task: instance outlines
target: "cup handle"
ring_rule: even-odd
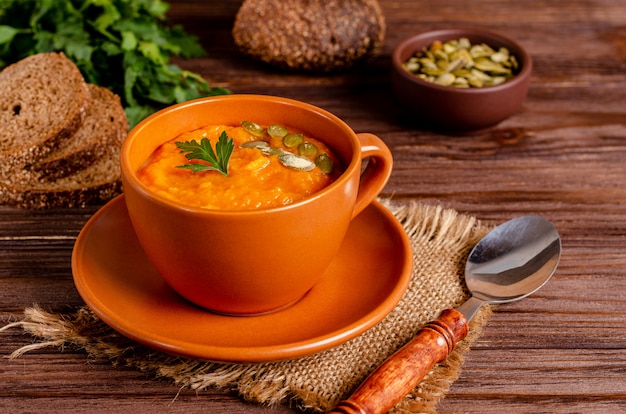
[[[359,188],[352,216],[353,219],[370,204],[379,194],[387,183],[392,171],[393,158],[391,152],[385,143],[378,136],[368,133],[358,133],[357,137],[361,145],[361,160],[368,159],[367,166],[361,174]]]

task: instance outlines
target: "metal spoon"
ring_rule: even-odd
[[[360,414],[386,413],[418,384],[436,363],[443,361],[453,350],[457,343],[465,337],[469,330],[469,322],[483,304],[495,304],[515,301],[530,295],[544,285],[556,270],[561,255],[561,242],[558,232],[549,221],[537,216],[524,216],[503,223],[485,236],[472,250],[466,263],[465,280],[471,295],[470,299],[456,309],[445,309],[437,319],[426,324],[411,341],[391,356],[367,378],[363,384],[346,400],[339,403],[330,413]]]

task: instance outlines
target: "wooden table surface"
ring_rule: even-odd
[[[188,32],[198,34],[209,56],[179,64],[203,75],[213,84],[231,88],[233,92],[271,94],[302,100],[334,112],[358,132],[373,132],[385,140],[395,156],[394,172],[383,195],[447,206],[494,224],[522,214],[541,214],[555,223],[563,239],[563,256],[555,277],[539,292],[523,301],[498,307],[477,344],[468,352],[461,375],[439,407],[440,413],[539,413],[611,413],[626,412],[626,8],[622,0],[498,0],[380,1],[388,24],[384,50],[366,67],[340,75],[320,76],[287,73],[269,68],[237,53],[230,32],[240,1],[187,1],[171,1],[170,20],[183,24]],[[393,97],[389,82],[390,56],[394,45],[407,36],[431,28],[470,26],[493,29],[518,40],[530,52],[535,64],[529,94],[520,112],[489,131],[473,136],[451,137],[416,128]],[[233,393],[179,390],[177,386],[131,369],[113,367],[106,362],[90,359],[77,349],[43,349],[14,360],[0,360],[0,411],[4,412],[265,413],[298,412],[287,405],[268,410],[243,402]],[[37,303],[47,310],[67,312],[83,304],[72,282],[70,258],[76,235],[96,208],[80,210],[26,211],[0,207],[0,322],[17,321],[24,308]],[[5,356],[33,340],[16,328],[0,334],[0,355]]]

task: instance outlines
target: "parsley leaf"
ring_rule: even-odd
[[[214,150],[211,146],[210,140],[206,138],[202,138],[199,144],[196,140],[175,143],[182,153],[188,153],[184,156],[189,160],[200,160],[208,162],[209,165],[201,163],[186,164],[176,167],[181,168],[190,169],[194,173],[205,171],[218,171],[228,177],[228,164],[234,148],[233,138],[229,138],[225,131],[222,131]]]
[[[227,89],[212,86],[200,76],[170,63],[170,57],[189,58],[203,56],[205,52],[195,36],[187,35],[181,27],[169,25],[166,16],[169,4],[161,0],[0,0],[0,67],[16,62],[30,55],[55,51],[62,52],[78,66],[87,82],[106,87],[121,97],[131,127],[152,113],[166,106],[205,96],[223,95],[231,92]]]

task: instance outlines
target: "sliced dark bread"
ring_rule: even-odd
[[[92,84],[88,84],[91,96],[91,104],[81,126],[76,133],[59,148],[40,160],[25,167],[43,180],[51,181],[71,175],[93,164],[98,160],[109,155],[115,148],[119,149],[128,131],[128,121],[119,97],[108,89]]]
[[[90,101],[90,94],[84,79],[75,64],[60,53],[45,53],[28,57],[3,69],[0,73],[0,174],[9,175],[12,168],[42,158],[61,145],[77,131],[83,120]]]
[[[86,168],[69,176],[60,179],[54,182],[35,181],[11,186],[0,187],[0,201],[4,204],[22,208],[36,209],[55,208],[75,208],[103,204],[116,195],[121,193],[121,172],[119,158],[119,146],[112,153]]]

